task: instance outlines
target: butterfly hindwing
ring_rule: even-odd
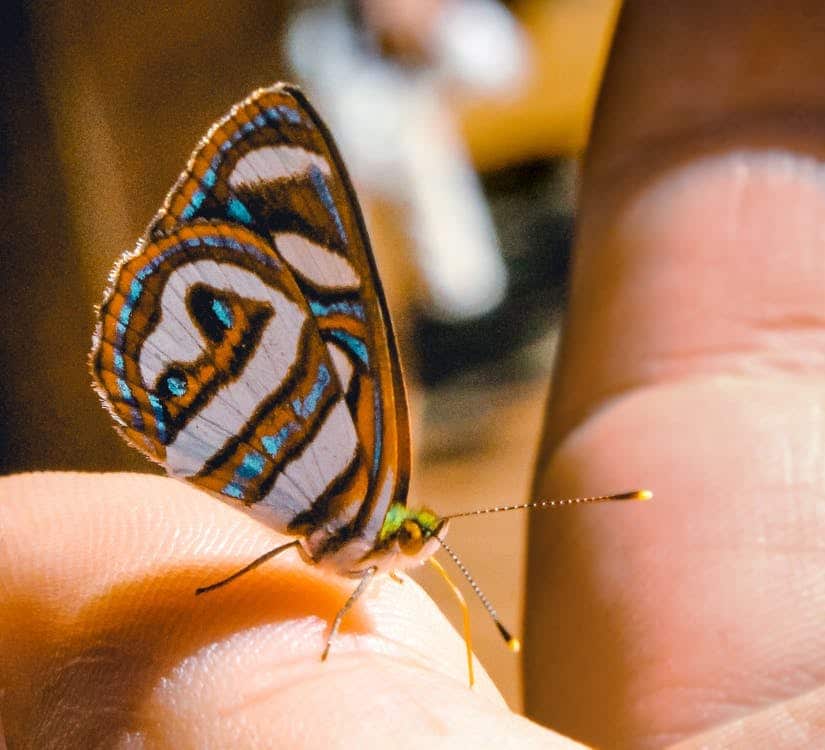
[[[99,389],[127,439],[175,474],[226,498],[243,501],[250,512],[282,531],[321,535],[319,551],[357,535],[367,540],[378,532],[388,503],[404,501],[409,473],[409,441],[406,403],[393,333],[358,204],[334,143],[315,112],[296,88],[280,85],[254,93],[211,128],[135,251],[120,262],[102,310],[92,364]]]

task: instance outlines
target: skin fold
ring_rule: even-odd
[[[0,718],[10,748],[398,747],[403,748],[567,748],[578,742],[605,747],[813,747],[825,744],[825,157],[824,10],[819,2],[625,3],[599,104],[584,171],[570,310],[537,466],[535,498],[648,487],[655,501],[535,515],[531,518],[525,642],[527,715],[559,734],[510,713],[479,665],[476,690],[468,691],[462,641],[417,585],[381,578],[350,614],[327,664],[318,661],[327,625],[352,583],[326,576],[287,553],[217,594],[195,599],[194,588],[243,564],[283,540],[247,517],[174,480],[134,475],[38,474],[0,479]]]

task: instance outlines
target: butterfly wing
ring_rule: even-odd
[[[406,400],[393,331],[359,206],[340,156],[324,124],[300,92],[287,84],[257,91],[211,127],[133,254],[126,256],[113,273],[112,287],[102,306],[91,366],[100,392],[127,440],[178,475],[223,497],[242,501],[250,512],[280,530],[310,536],[310,551],[317,558],[331,555],[355,538],[366,549],[373,543],[390,503],[405,501],[410,467],[409,429]]]

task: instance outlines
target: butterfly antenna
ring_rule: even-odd
[[[646,501],[652,499],[653,493],[648,490],[642,489],[628,492],[607,495],[547,500],[503,506],[498,506],[444,516],[444,520],[462,517],[517,510],[551,508],[582,504],[586,504],[616,501]]]
[[[483,605],[492,619],[508,647],[514,653],[518,653],[522,647],[520,641],[511,634],[502,623],[495,609],[487,598],[457,555],[444,540],[437,536],[436,538],[441,546],[452,559],[470,585],[472,589]]]

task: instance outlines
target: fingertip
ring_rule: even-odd
[[[265,746],[267,738],[278,737],[279,745],[296,748],[335,747],[456,748],[521,747],[568,747],[572,744],[511,713],[499,702],[432,667],[389,652],[380,641],[365,638],[351,651],[352,642],[331,655],[325,664],[304,658],[282,658],[302,642],[295,634],[271,629],[234,637],[184,663],[153,693],[143,712],[151,724],[151,733],[170,746],[182,746],[192,742],[192,731],[197,725],[201,746]],[[309,642],[314,642],[318,631],[306,633]],[[272,660],[273,654],[280,654],[275,665]]]

